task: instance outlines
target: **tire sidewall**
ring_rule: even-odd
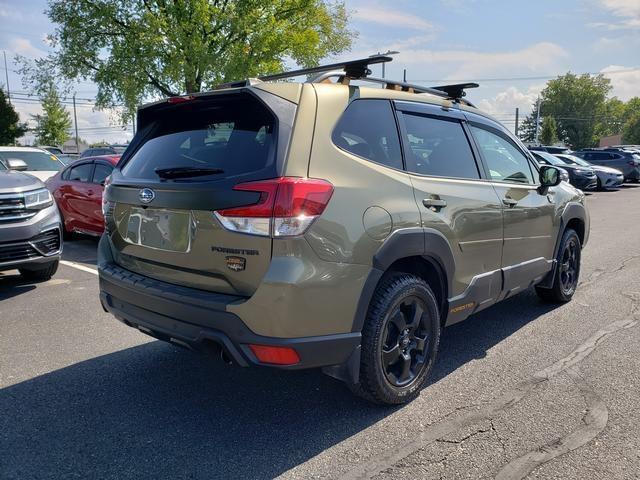
[[[556,287],[560,295],[567,301],[571,299],[576,292],[580,274],[581,266],[581,252],[582,248],[580,240],[574,229],[568,229],[564,232],[557,260],[558,264],[555,281],[556,283],[555,287]],[[560,267],[566,246],[573,237],[578,247],[577,250],[576,281],[571,292],[565,292],[561,284],[561,272]]]
[[[410,275],[404,275],[392,278],[383,286],[393,285],[391,292],[385,288],[380,288],[376,291],[375,306],[370,312],[368,323],[376,326],[374,342],[367,344],[374,347],[371,351],[363,352],[368,357],[368,365],[374,365],[373,371],[368,373],[374,375],[374,384],[379,393],[380,399],[385,403],[403,403],[417,396],[424,385],[433,368],[437,354],[440,338],[440,318],[436,298],[428,286],[421,278]],[[431,324],[431,336],[429,340],[429,355],[426,360],[427,364],[420,373],[410,384],[400,387],[392,385],[386,377],[382,363],[382,357],[381,353],[386,333],[386,327],[391,313],[402,300],[411,296],[415,296],[423,300],[428,320]]]

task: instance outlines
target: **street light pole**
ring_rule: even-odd
[[[4,65],[6,78],[6,82],[7,96],[9,103],[11,103],[10,88],[9,83],[8,70],[6,56],[6,51],[3,51],[4,61]]]
[[[538,139],[540,123],[540,110],[541,100],[540,96],[538,96],[537,103],[536,125],[535,136],[535,143],[538,144]]]

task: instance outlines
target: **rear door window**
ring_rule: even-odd
[[[69,172],[68,177],[68,181],[85,182],[89,182],[92,176],[93,168],[93,163],[85,163],[72,167]]]
[[[352,102],[347,108],[333,131],[332,140],[336,146],[355,155],[389,167],[403,169],[402,157],[396,122],[390,102],[386,100],[365,99]]]
[[[215,169],[219,172],[197,177],[199,180],[214,179],[244,174],[261,170],[273,164],[275,157],[275,140],[276,120],[269,110],[256,100],[235,95],[234,98],[219,98],[198,105],[186,104],[159,112],[142,144],[128,159],[122,168],[122,173],[126,178],[159,179],[155,170],[181,168],[192,169]]]
[[[479,179],[480,174],[468,140],[459,120],[448,120],[409,113],[403,113],[404,124],[406,129],[405,150],[407,169],[412,172],[424,175],[456,178]]]

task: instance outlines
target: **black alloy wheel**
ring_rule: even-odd
[[[396,387],[404,387],[417,378],[427,365],[430,334],[430,324],[425,314],[426,308],[424,301],[416,296],[411,296],[403,299],[389,314],[385,328],[385,336],[381,350],[381,360],[386,379],[392,385]]]

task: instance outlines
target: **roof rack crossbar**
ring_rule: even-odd
[[[270,81],[286,79],[298,76],[307,75],[341,69],[345,71],[345,75],[353,79],[358,79],[372,74],[368,67],[370,65],[393,61],[391,57],[383,55],[376,55],[370,57],[349,61],[290,71],[277,74],[262,76],[258,78],[263,81]]]

